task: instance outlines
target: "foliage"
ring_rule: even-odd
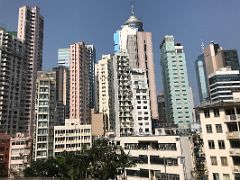
[[[203,141],[199,134],[193,134],[192,139],[194,146],[193,151],[193,155],[195,163],[194,172],[193,170],[192,174],[196,180],[204,180],[208,179],[208,172],[206,166],[206,161],[205,154],[203,152]]]
[[[25,177],[58,177],[75,180],[76,179],[102,179],[100,180],[109,179],[116,179],[118,175],[122,175],[125,180],[124,172],[127,167],[131,167],[136,164],[130,160],[129,154],[126,154],[122,148],[114,144],[110,144],[110,142],[104,139],[98,139],[93,143],[92,148],[88,149],[83,148],[83,150],[75,152],[64,152],[62,156],[45,160],[41,160],[33,161],[30,167],[26,168],[24,172]]]

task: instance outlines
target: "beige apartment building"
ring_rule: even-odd
[[[112,64],[113,58],[111,54],[107,54],[109,55],[102,55],[102,59],[98,61],[99,62],[95,65],[96,73],[96,100],[96,109],[99,113],[103,113],[106,117],[106,129],[109,131],[114,131],[115,124],[114,117],[113,96],[113,69]]]
[[[232,101],[230,102],[220,102],[202,105],[203,106],[198,107],[200,117],[202,133],[202,137],[204,142],[204,152],[206,156],[206,163],[208,172],[208,176],[209,180],[236,180],[240,178],[240,101]]]
[[[90,99],[89,74],[89,51],[86,46],[84,42],[77,42],[79,43],[75,43],[70,46],[70,119],[80,119],[78,120],[82,123],[80,124],[89,124],[91,119]]]
[[[25,110],[21,112],[20,119],[18,120],[22,122],[20,128],[19,126],[19,131],[23,132],[27,132],[32,134],[33,130],[33,120],[35,119],[34,115],[35,103],[35,96],[37,72],[42,69],[42,60],[43,38],[43,32],[44,20],[43,16],[41,16],[39,8],[35,6],[33,7],[24,6],[19,9],[18,26],[18,30],[17,37],[23,42],[25,47],[25,51],[24,55],[26,59],[26,63],[24,65],[24,71],[23,75],[22,80],[26,79],[23,86],[27,87],[22,91],[21,98],[21,105]]]

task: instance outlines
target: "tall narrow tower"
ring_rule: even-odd
[[[19,9],[18,28],[18,32],[17,37],[24,42],[25,50],[25,57],[27,61],[24,67],[24,73],[22,78],[25,88],[22,93],[21,101],[24,108],[25,106],[25,111],[20,113],[23,115],[20,118],[21,124],[19,124],[19,131],[27,132],[31,133],[33,129],[32,128],[34,117],[35,95],[36,85],[37,71],[40,71],[42,68],[42,60],[43,38],[43,32],[44,20],[40,13],[40,9],[37,7],[32,7],[24,6]]]
[[[127,21],[122,25],[120,30],[117,30],[114,34],[114,49],[115,53],[119,53],[125,51],[129,54],[129,64],[131,68],[141,68],[146,74],[147,82],[150,92],[151,117],[154,119],[158,119],[158,111],[157,100],[156,87],[154,71],[153,54],[152,40],[152,36],[151,32],[144,32],[143,28],[143,24],[141,20],[135,16],[134,10],[132,5],[131,14]]]
[[[185,58],[185,54],[183,50],[183,46],[179,43],[174,44],[174,37],[170,35],[166,35],[163,40],[160,46],[161,52],[161,62],[163,82],[164,88],[167,117],[168,122],[174,123],[179,125],[179,127],[184,129],[189,127],[193,120],[192,115],[192,108],[190,102],[189,89],[189,85]]]
[[[86,46],[84,42],[77,42],[79,43],[75,43],[70,46],[70,53],[71,51],[70,58],[70,118],[73,119],[80,119],[78,120],[82,123],[80,124],[86,124],[90,123],[90,98],[89,75],[89,61],[90,63],[89,57],[90,59],[89,51]]]

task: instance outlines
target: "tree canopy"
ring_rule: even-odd
[[[115,179],[119,176],[122,176],[123,179],[125,179],[125,168],[131,167],[135,165],[135,162],[131,161],[128,152],[127,155],[121,147],[111,143],[105,139],[98,139],[93,143],[92,148],[88,149],[84,148],[80,151],[74,152],[64,152],[63,155],[55,158],[50,158],[45,160],[41,160],[33,161],[30,166],[25,169],[24,173],[26,177],[57,177],[71,179],[73,180],[78,179],[102,179],[100,180],[109,179]]]

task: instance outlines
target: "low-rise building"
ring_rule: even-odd
[[[11,137],[10,141],[9,154],[9,162],[8,166],[9,172],[9,177],[14,178],[19,177],[23,177],[23,170],[30,164],[31,156],[31,145],[32,139],[28,136],[25,134],[21,133],[17,133],[16,136]]]
[[[121,137],[115,138],[117,145],[121,145],[127,154],[128,152],[131,158],[137,162],[136,166],[126,169],[126,175],[128,179],[146,179],[144,180],[153,179],[171,179],[182,180],[193,179],[191,175],[193,168],[191,152],[191,142],[189,136],[169,135],[162,135],[158,135],[150,136],[141,136]]]
[[[240,179],[240,101],[232,101],[230,102],[222,102],[206,104],[198,107],[200,118],[204,148],[204,152],[206,156],[206,161],[208,172],[208,180],[218,180],[222,179],[227,180],[235,180]]]
[[[54,157],[59,156],[65,151],[71,152],[72,151],[78,151],[82,149],[84,147],[88,148],[91,147],[92,143],[92,138],[91,125],[81,125],[80,120],[78,119],[66,119],[65,121],[65,125],[59,126],[54,126]]]

